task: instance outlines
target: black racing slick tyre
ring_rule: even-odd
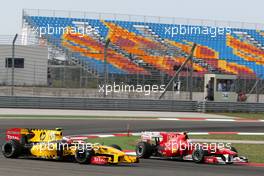
[[[78,162],[80,164],[89,164],[91,163],[91,159],[93,155],[94,157],[94,152],[93,150],[89,150],[77,149],[75,154],[75,158],[76,162]]]
[[[192,158],[195,163],[202,163],[204,161],[204,157],[206,154],[206,152],[201,148],[197,148],[199,149],[195,149],[192,154]]]
[[[151,144],[150,144],[146,142],[139,142],[136,147],[136,153],[139,158],[145,158],[145,159],[150,157],[152,154],[152,148]]]
[[[119,145],[113,144],[109,146],[112,147],[118,150],[122,151],[122,149]]]
[[[11,141],[5,142],[2,146],[2,151],[3,155],[7,158],[18,158],[20,155],[22,151],[22,148],[19,142],[20,141],[14,140],[9,140]]]

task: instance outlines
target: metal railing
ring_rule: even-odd
[[[152,16],[142,15],[123,14],[113,13],[100,13],[96,12],[76,11],[59,10],[41,9],[23,9],[23,15],[38,16],[56,17],[77,18],[82,18],[109,20],[134,21],[132,22],[136,22],[155,23],[171,24],[194,25],[210,26],[219,27],[230,27],[234,28],[255,29],[264,29],[264,24],[262,23],[252,23],[236,21],[223,21],[219,20],[197,19],[193,18],[173,17]]]

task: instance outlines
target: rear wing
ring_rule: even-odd
[[[62,130],[58,128],[54,130],[42,129],[36,129],[18,128],[12,128],[6,130],[6,141],[15,140],[16,140],[23,144],[25,143],[36,142],[49,142],[58,140],[62,140],[63,136],[62,135]]]
[[[151,132],[145,131],[147,132],[142,132],[141,135],[141,140],[144,141],[148,141],[152,140],[156,138],[161,138],[162,136],[161,137],[160,132]]]
[[[142,132],[141,135],[141,140],[144,141],[149,141],[159,138],[160,140],[170,138],[168,139],[173,138],[174,138],[179,135],[187,135],[187,132],[149,132],[145,131],[147,132]]]
[[[21,141],[22,136],[23,132],[28,132],[28,130],[20,128],[10,128],[12,129],[7,129],[6,132],[6,141],[14,140]]]

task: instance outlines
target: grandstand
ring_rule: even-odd
[[[111,82],[118,80],[134,83],[152,84],[155,83],[166,83],[175,72],[176,69],[185,61],[193,43],[198,44],[194,54],[193,63],[194,76],[198,85],[205,73],[220,73],[237,75],[240,80],[254,80],[264,78],[264,31],[259,29],[258,25],[248,28],[241,24],[241,26],[230,27],[230,23],[224,25],[213,23],[211,25],[202,23],[178,22],[174,18],[165,20],[160,17],[141,17],[128,15],[124,19],[124,16],[115,14],[111,15],[81,12],[74,16],[75,12],[54,11],[42,10],[23,10],[23,27],[28,32],[23,34],[28,36],[32,34],[39,39],[45,40],[48,45],[57,51],[61,52],[67,59],[73,63],[81,65],[90,75],[100,79],[104,74],[104,48],[106,40],[109,39],[110,43],[107,54],[107,71]],[[199,30],[204,28],[213,29],[221,32],[213,36],[209,33],[194,33],[182,35],[179,30],[184,27],[186,30],[191,29]],[[180,75],[181,79],[185,79],[189,76],[190,66],[189,63]],[[70,32],[74,29],[83,29],[74,32]],[[195,88],[202,87],[202,82],[199,86],[195,86]],[[52,32],[47,30],[52,27]],[[174,30],[178,30],[176,35]],[[203,89],[197,89],[199,92]]]
[[[110,38],[111,44],[109,51],[108,61],[109,73],[120,74],[133,74],[148,75],[152,73],[150,69],[145,67],[146,65],[150,66],[155,70],[163,72],[168,75],[172,75],[174,71],[172,66],[179,65],[184,61],[190,47],[193,42],[197,43],[198,47],[195,53],[194,66],[195,71],[199,74],[203,74],[206,72],[217,72],[242,75],[257,76],[263,78],[264,69],[263,65],[264,45],[263,31],[251,29],[230,28],[231,33],[227,33],[223,35],[217,35],[213,37],[209,35],[200,34],[182,35],[166,35],[164,29],[174,28],[182,24],[166,24],[146,22],[139,22],[116,20],[108,20],[89,18],[90,17],[82,18],[54,17],[46,16],[33,16],[24,11],[23,21],[32,28],[41,27],[74,27],[78,28],[78,25],[84,25],[92,31],[83,36],[81,33],[66,33],[46,34],[42,35],[48,42],[57,47],[64,50],[68,50],[73,53],[75,57],[86,62],[95,69],[98,74],[102,73],[102,66],[104,42],[106,38]],[[188,29],[192,25],[185,25]],[[204,27],[202,26],[193,26],[195,27]]]

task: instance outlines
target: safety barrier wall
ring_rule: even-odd
[[[188,111],[192,112],[196,111],[197,107],[197,101],[185,101],[163,100],[151,100],[129,99],[116,99],[94,98],[79,98],[43,97],[16,97],[2,96],[0,99],[0,108],[40,108],[63,109],[72,109],[107,110],[119,110],[142,111]]]
[[[132,99],[118,99],[96,98],[79,98],[45,97],[36,97],[0,96],[0,108],[30,108],[53,109],[72,109],[95,110],[118,110],[141,111],[157,111],[188,112],[264,112],[264,103],[242,103],[212,102],[208,102],[188,101],[166,100],[154,100]]]
[[[205,112],[264,112],[264,103],[252,103],[234,102],[208,102],[204,101],[199,103],[198,104],[198,111]]]

